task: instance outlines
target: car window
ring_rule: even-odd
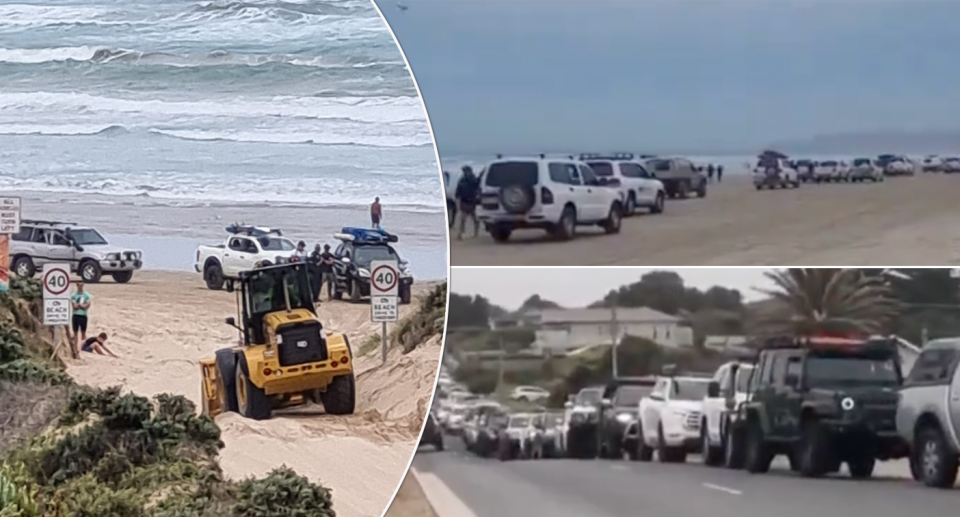
[[[593,170],[589,166],[585,165],[579,165],[579,169],[585,185],[589,185],[597,182],[597,176]]]
[[[786,364],[784,382],[787,386],[796,386],[802,375],[802,359],[797,356],[789,357]]]
[[[50,244],[60,246],[67,246],[68,243],[62,232],[56,231],[48,231],[49,240]]]
[[[229,249],[236,251],[245,251],[246,246],[245,239],[239,238],[232,238],[229,243]]]
[[[491,164],[486,171],[485,178],[485,185],[492,187],[523,186],[533,186],[538,183],[539,167],[538,162],[520,161],[512,161],[510,162],[499,162]]]
[[[707,394],[708,380],[704,379],[675,379],[673,383],[673,389],[671,398],[675,400],[696,401],[702,400]]]
[[[656,172],[669,172],[671,169],[671,161],[667,159],[654,159],[647,162],[647,166],[651,169]]]
[[[17,241],[29,241],[32,235],[33,229],[32,227],[25,226],[21,226],[20,231],[17,233],[11,236],[11,239]]]
[[[296,247],[290,239],[279,237],[270,237],[264,236],[257,239],[262,249],[266,251],[293,251]]]
[[[576,171],[576,168],[568,164],[560,163],[551,163],[547,165],[551,181],[562,184],[576,185],[580,185],[579,175]]]
[[[610,177],[614,176],[614,171],[612,162],[602,161],[592,161],[586,163],[598,177]]]
[[[39,243],[47,243],[46,230],[37,228],[32,237],[32,242]]]
[[[619,168],[622,175],[627,178],[645,178],[649,176],[646,172],[640,165],[633,163],[625,162],[619,163]]]
[[[915,363],[906,380],[906,385],[947,382],[952,376],[953,370],[956,366],[957,360],[960,355],[956,349],[929,349],[923,351]]]

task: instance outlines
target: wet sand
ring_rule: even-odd
[[[531,266],[535,265],[760,266],[940,266],[960,263],[960,201],[960,175],[921,174],[914,177],[888,178],[881,184],[804,184],[796,190],[756,191],[745,177],[729,177],[720,185],[712,184],[706,199],[668,200],[664,215],[643,215],[625,220],[620,235],[606,235],[598,228],[580,227],[578,238],[568,242],[551,242],[542,231],[517,231],[507,244],[496,244],[486,233],[475,239],[451,240],[451,266]]]

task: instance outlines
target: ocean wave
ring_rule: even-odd
[[[106,26],[131,24],[127,21],[117,20],[106,20],[105,18],[110,12],[100,8],[76,6],[48,6],[24,4],[0,4],[0,26],[8,26],[24,28],[58,25],[97,25]]]
[[[201,2],[194,7],[194,12],[213,13],[225,15],[234,15],[248,11],[264,11],[276,13],[286,12],[299,15],[322,16],[336,15],[341,16],[347,16],[359,13],[372,11],[371,7],[360,2],[350,3],[340,1],[334,2],[295,2],[270,0],[261,2],[237,0],[230,0],[226,1],[209,1]]]
[[[131,63],[139,65],[150,65],[180,67],[220,66],[227,65],[258,66],[279,64],[318,68],[348,68],[361,69],[377,67],[406,67],[402,61],[377,61],[365,56],[347,56],[336,58],[320,56],[316,57],[306,57],[282,54],[242,54],[221,50],[200,54],[191,54],[181,55],[163,52],[148,52],[126,49],[89,46],[38,48],[0,48],[0,63],[37,64],[55,62],[88,62],[100,64],[115,63]]]

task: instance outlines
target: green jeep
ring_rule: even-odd
[[[732,463],[754,473],[767,473],[776,455],[787,455],[792,469],[807,477],[817,477],[837,472],[845,462],[853,478],[867,478],[872,475],[876,461],[905,457],[909,453],[906,444],[897,435],[895,421],[899,390],[902,380],[897,342],[886,338],[852,339],[825,337],[806,338],[786,337],[768,339],[761,349],[748,389],[748,400],[740,406],[730,432],[738,456]]]

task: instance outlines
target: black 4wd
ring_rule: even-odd
[[[767,340],[759,355],[756,368],[750,380],[748,400],[738,410],[738,418],[730,431],[743,457],[736,460],[749,472],[760,473],[768,471],[775,456],[781,454],[789,457],[791,468],[810,478],[837,472],[845,462],[853,478],[867,478],[872,475],[876,461],[906,457],[907,446],[897,435],[895,422],[899,387],[902,381],[897,342],[887,338],[851,339],[827,337],[800,338],[786,337]]]
[[[625,446],[624,441],[625,432],[629,426],[637,421],[640,400],[650,394],[655,383],[655,378],[640,378],[636,379],[616,379],[606,386],[603,395],[600,420],[600,432],[599,457],[609,459],[622,459],[624,450],[628,451],[632,456],[637,448],[635,443],[630,446]]]
[[[335,248],[333,269],[334,279],[334,299],[341,299],[346,293],[352,301],[356,302],[370,295],[370,267],[373,260],[392,260],[397,262],[401,275],[398,281],[399,303],[410,304],[413,278],[406,269],[407,264],[390,244],[398,242],[398,237],[381,230],[373,230],[358,228],[343,228],[342,232],[334,235],[342,242]]]

